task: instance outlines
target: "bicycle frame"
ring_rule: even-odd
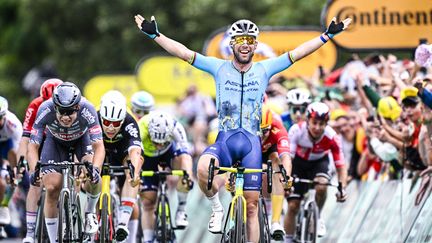
[[[266,169],[259,169],[240,167],[215,167],[215,158],[211,158],[209,166],[209,176],[208,180],[207,189],[209,190],[211,189],[215,170],[227,172],[234,173],[236,178],[235,181],[235,193],[231,201],[229,209],[229,214],[222,233],[224,235],[223,238],[224,239],[226,235],[226,231],[225,230],[228,222],[228,231],[234,228],[236,224],[236,220],[235,215],[237,204],[240,199],[242,206],[241,205],[242,215],[242,224],[245,225],[247,221],[247,207],[244,205],[247,205],[246,199],[244,196],[244,192],[243,188],[244,184],[244,174],[253,173],[267,173],[268,190],[270,194],[272,190],[272,176],[273,172],[272,170],[271,163],[267,162],[268,168]]]

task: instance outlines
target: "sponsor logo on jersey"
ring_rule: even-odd
[[[135,128],[133,123],[128,124],[125,128],[126,132],[127,132],[133,137],[138,138],[138,131],[136,127]]]
[[[29,127],[30,118],[32,117],[34,110],[33,108],[28,108],[26,114],[25,113],[25,118],[23,124],[24,129],[28,130],[32,128]]]
[[[95,121],[95,116],[91,114],[91,113],[88,108],[83,108],[82,112],[81,113],[82,116],[86,119],[89,124],[93,124]]]
[[[94,126],[89,129],[89,133],[94,135],[95,134],[101,134],[102,132],[102,130],[100,126],[99,125],[95,125],[97,126]]]

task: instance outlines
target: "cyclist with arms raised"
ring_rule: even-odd
[[[329,107],[325,104],[321,102],[313,102],[307,108],[307,121],[294,124],[289,131],[290,153],[292,160],[292,175],[304,179],[310,179],[322,183],[326,183],[330,181],[329,168],[329,152],[332,155],[336,168],[338,179],[342,184],[343,189],[341,195],[338,191],[337,198],[338,203],[346,200],[347,196],[344,189],[346,185],[347,177],[347,171],[344,160],[340,137],[327,123],[329,119]],[[299,210],[300,201],[303,197],[303,194],[307,192],[307,186],[301,183],[294,183],[294,192],[288,196],[288,212],[285,218],[286,242],[291,242],[295,228],[295,217]],[[320,213],[326,198],[327,186],[323,185],[316,185],[316,200]],[[317,236],[323,236],[326,232],[325,225],[321,217],[318,223]]]
[[[145,162],[142,168],[145,171],[159,171],[158,166],[163,166],[175,169],[183,169],[192,177],[192,158],[190,154],[190,146],[187,139],[184,127],[175,119],[166,113],[157,111],[153,111],[138,121],[141,135],[141,139],[144,149],[144,158]],[[154,242],[154,237],[155,208],[156,206],[158,185],[159,181],[156,177],[143,177],[143,185],[141,197],[144,206],[143,217],[143,226],[144,242]],[[187,216],[185,211],[187,194],[192,187],[194,183],[190,180],[186,182],[182,180],[177,184],[178,206],[175,218],[176,227],[184,227],[188,226]]]
[[[212,158],[216,159],[215,166],[231,166],[235,161],[240,161],[242,166],[250,168],[261,168],[261,146],[259,137],[261,110],[264,92],[271,77],[275,74],[284,70],[299,60],[316,50],[336,34],[344,30],[352,20],[348,19],[336,24],[334,19],[325,33],[276,58],[272,58],[256,63],[251,62],[257,46],[258,27],[249,20],[240,20],[234,23],[228,30],[231,39],[230,44],[234,54],[234,60],[225,60],[204,56],[189,49],[180,43],[169,38],[159,32],[153,16],[150,23],[140,15],[135,15],[135,21],[139,29],[171,54],[180,58],[194,66],[213,75],[216,82],[216,101],[219,123],[219,132],[216,142],[205,150],[198,163],[198,176],[200,188],[212,203],[213,211],[208,228],[211,233],[220,232],[222,228],[223,208],[218,197],[218,188],[214,187],[207,191],[208,166]],[[247,229],[249,241],[258,242],[259,236],[257,213],[257,207],[261,182],[261,174],[247,174],[245,178],[244,190],[247,203]]]
[[[31,131],[33,125],[36,118],[37,112],[41,104],[45,101],[51,98],[54,88],[64,82],[59,79],[48,79],[41,85],[40,90],[40,96],[32,100],[29,105],[26,111],[25,116],[23,123],[23,133],[20,142],[19,150],[18,154],[26,157],[27,153],[27,147],[29,143]],[[30,187],[27,195],[26,206],[26,225],[27,229],[26,236],[23,240],[23,243],[34,243],[34,237],[38,205],[38,200],[39,200],[42,188],[38,186],[29,185]],[[29,164],[29,172],[32,173],[34,172],[36,164]]]
[[[17,165],[17,154],[19,146],[19,142],[23,131],[21,123],[15,114],[14,114],[8,110],[8,102],[5,98],[0,96],[0,149],[1,155],[0,161],[5,162],[2,160],[7,160],[12,168]],[[7,187],[6,178],[9,175],[5,169],[6,167],[6,163],[2,163],[0,166],[1,167],[0,174],[0,202],[2,201],[5,195],[6,187]],[[6,225],[11,222],[11,218],[9,213],[9,209],[6,205],[6,207],[0,207],[0,225]]]
[[[139,169],[143,163],[143,154],[139,131],[137,123],[133,117],[127,111],[126,98],[118,91],[111,90],[104,94],[101,99],[100,109],[98,112],[99,120],[102,125],[104,143],[106,154],[110,163],[118,166],[125,165],[128,158],[136,169],[133,179],[127,172],[125,177],[120,177],[120,187],[122,187],[120,213],[115,237],[117,242],[125,242],[127,238],[129,242],[135,242],[139,221],[139,209],[136,203],[140,181]]]
[[[99,198],[101,187],[99,172],[105,156],[105,152],[102,137],[102,131],[97,118],[97,114],[93,106],[85,99],[81,97],[81,92],[75,84],[69,82],[65,82],[54,88],[53,98],[44,102],[39,108],[36,119],[33,126],[31,134],[27,157],[29,164],[36,164],[40,157],[41,164],[48,164],[51,162],[60,162],[69,160],[69,148],[73,146],[75,154],[80,161],[90,161],[93,165],[93,171],[89,171],[92,175],[93,180],[86,183],[85,188],[87,195],[87,205],[85,219],[85,232],[88,234],[93,234],[97,232],[98,226],[97,218],[95,212],[97,202]],[[58,210],[57,206],[59,194],[62,186],[62,177],[60,169],[54,166],[45,166],[41,168],[42,182],[46,189],[46,198],[44,211],[45,215],[45,220],[50,241],[55,243],[57,238]],[[38,173],[33,173],[31,181],[33,185],[38,178]],[[43,146],[39,158],[39,148],[43,142]],[[45,139],[42,138],[46,130]]]
[[[280,171],[285,170],[287,176],[291,176],[291,160],[289,152],[289,147],[288,134],[279,117],[270,109],[268,105],[264,104],[262,107],[262,116],[260,128],[262,135],[261,139],[262,141],[262,162],[266,163],[267,159],[272,161],[273,171]],[[284,189],[289,190],[293,181],[284,181],[283,177],[279,174],[274,174],[273,179],[274,183],[271,198],[272,213],[271,230],[272,237],[276,240],[282,240],[285,233],[283,228],[280,224],[280,217],[281,215],[284,197]]]

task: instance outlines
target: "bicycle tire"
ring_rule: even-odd
[[[48,236],[48,235],[45,223],[44,211],[45,195],[45,190],[42,190],[38,205],[37,215],[36,219],[35,230],[35,236],[36,242],[40,243],[47,242],[49,241]]]
[[[108,197],[105,193],[102,197],[102,205],[101,214],[100,221],[101,219],[100,236],[99,234],[100,242],[102,243],[109,242],[110,238],[109,232],[110,232],[109,226],[110,227],[109,223],[108,214]]]
[[[268,221],[268,215],[267,213],[265,204],[264,199],[261,195],[258,201],[258,214],[260,233],[260,237],[259,242],[262,243],[270,243],[271,241],[271,234]]]
[[[83,219],[81,210],[81,206],[79,193],[78,193],[75,198],[74,205],[75,205],[74,210],[72,213],[73,217],[73,230],[74,238],[79,241],[77,242],[82,242],[83,240],[84,235],[83,228]]]
[[[58,229],[57,236],[58,234],[57,242],[60,243],[67,242],[71,239],[70,230],[70,216],[68,211],[69,209],[69,194],[65,191],[63,191],[60,196],[59,206],[58,225]],[[65,224],[62,223],[65,222]]]
[[[160,230],[161,234],[160,242],[162,243],[166,243],[168,242],[167,225],[167,221],[166,202],[166,198],[163,196],[161,196],[160,205],[160,220],[161,226]]]
[[[313,243],[317,242],[317,237],[318,215],[318,210],[317,206],[315,202],[312,202],[308,204],[304,214],[304,216],[302,220],[302,227],[301,234],[302,232],[301,238],[302,242],[309,242]]]
[[[246,228],[243,217],[244,210],[245,205],[243,205],[243,200],[240,198],[238,198],[237,202],[236,200],[235,211],[235,233],[234,242],[237,243],[245,243],[246,241]]]

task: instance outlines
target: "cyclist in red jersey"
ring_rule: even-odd
[[[289,155],[289,147],[288,134],[280,118],[272,112],[268,105],[264,104],[262,108],[262,113],[261,124],[260,126],[262,135],[261,139],[262,147],[262,160],[264,164],[268,160],[272,160],[272,166],[274,171],[279,171],[283,169],[285,170],[287,175],[291,176],[291,159]],[[273,181],[275,182],[273,185],[273,191],[271,197],[272,212],[271,229],[272,237],[276,240],[282,240],[285,233],[283,228],[280,224],[280,219],[284,196],[284,189],[287,191],[292,183],[291,181],[283,182],[283,177],[279,174],[274,174]]]
[[[23,125],[23,132],[22,137],[20,141],[18,155],[26,157],[27,150],[27,146],[29,142],[32,127],[35,120],[38,109],[41,104],[46,100],[50,99],[52,95],[54,88],[64,81],[55,78],[46,80],[40,87],[40,96],[32,100],[28,107],[26,111],[24,120]],[[38,206],[37,203],[40,196],[41,191],[41,187],[30,185],[30,187],[27,195],[26,208],[26,219],[27,231],[26,236],[23,241],[30,243],[34,242],[34,234],[36,219],[37,210]],[[33,174],[36,164],[29,164],[28,167],[30,171],[29,172]]]
[[[346,168],[339,136],[327,123],[329,119],[329,107],[325,104],[321,102],[313,102],[307,108],[307,121],[295,124],[289,130],[290,153],[292,160],[292,175],[306,179],[313,179],[320,183],[326,183],[330,180],[329,169],[329,152],[332,155],[336,168],[339,181],[342,183],[342,193],[338,192],[336,196],[338,202],[344,202],[347,197],[345,190],[347,178],[347,170]],[[285,218],[285,225],[286,235],[285,242],[291,242],[295,228],[295,217],[299,210],[300,202],[303,196],[307,191],[307,186],[300,183],[294,185],[294,192],[288,196],[288,212]],[[320,213],[326,198],[327,186],[321,185],[316,185],[316,200]],[[326,233],[325,223],[321,217],[318,222],[318,227],[317,232],[318,236],[324,236]]]

